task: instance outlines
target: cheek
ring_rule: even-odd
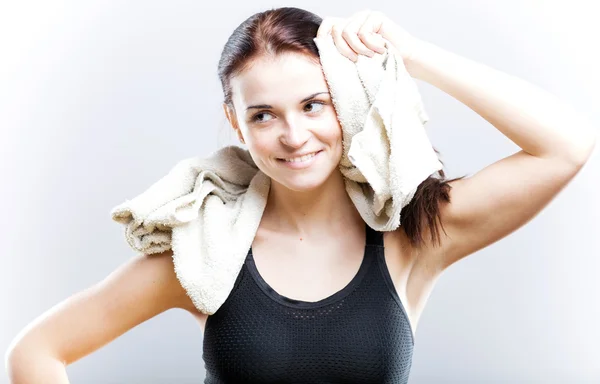
[[[326,134],[329,140],[332,141],[339,141],[341,144],[342,138],[342,129],[336,116],[334,114],[333,118],[329,119],[328,124],[327,122],[328,129],[326,130]]]
[[[340,162],[343,152],[343,133],[342,128],[338,121],[336,116],[334,123],[332,123],[331,138],[332,141],[335,142],[334,146],[336,150],[337,161]]]
[[[264,164],[264,163],[269,161],[268,159],[271,155],[279,150],[277,147],[276,139],[266,134],[262,134],[254,132],[248,132],[246,144],[255,162],[258,165]]]
[[[274,139],[265,131],[262,132],[258,131],[249,131],[247,136],[248,138],[248,143],[253,150],[257,152],[263,152],[271,150],[273,145]]]

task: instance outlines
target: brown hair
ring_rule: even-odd
[[[322,18],[308,11],[292,7],[283,7],[265,11],[253,15],[240,24],[234,31],[224,46],[218,66],[218,74],[222,85],[224,96],[224,101],[233,111],[232,94],[230,82],[231,78],[249,68],[255,59],[264,55],[270,55],[275,56],[281,53],[294,52],[304,54],[320,65],[318,48],[313,41],[322,22]],[[412,245],[419,246],[424,242],[424,228],[429,230],[433,244],[440,244],[439,223],[441,225],[439,203],[450,201],[449,192],[451,187],[448,183],[466,176],[446,181],[444,171],[440,170],[429,177],[420,184],[411,202],[401,210],[401,223]]]

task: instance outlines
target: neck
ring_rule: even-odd
[[[272,180],[264,215],[278,232],[297,235],[304,238],[322,235],[328,233],[342,231],[357,223],[363,223],[359,213],[345,190],[345,183],[342,175],[338,169],[321,185],[309,191],[294,191]]]

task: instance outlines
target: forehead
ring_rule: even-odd
[[[261,102],[282,102],[291,101],[295,103],[310,94],[320,91],[328,91],[327,84],[320,65],[304,55],[296,53],[286,53],[275,56],[263,56],[255,60],[251,67],[231,79],[231,85],[234,99],[243,105]]]

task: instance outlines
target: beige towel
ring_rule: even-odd
[[[125,236],[131,248],[138,252],[149,254],[172,249],[176,275],[199,311],[212,315],[226,301],[254,238],[264,210],[270,186],[270,179],[256,167],[248,151],[236,146],[226,146],[205,157],[195,157],[180,161],[163,177],[139,195],[115,207],[111,212],[112,219],[125,225]],[[428,119],[415,83],[406,70],[402,60],[390,45],[385,54],[376,54],[372,59],[361,55],[355,64],[339,53],[329,35],[314,40],[318,47],[323,69],[342,129],[344,150],[340,164],[346,183],[346,190],[366,223],[377,231],[390,231],[400,226],[400,211],[412,198],[419,184],[442,167],[425,133],[424,126]]]

